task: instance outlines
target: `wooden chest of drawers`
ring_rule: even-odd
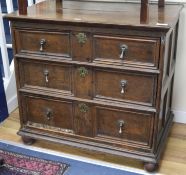
[[[171,110],[171,99],[175,62],[179,12],[182,6],[174,5],[168,5],[158,10],[154,4],[149,6],[149,19],[145,22],[140,21],[140,4],[89,2],[64,1],[63,5],[50,0],[28,8],[28,15],[20,15],[16,12],[7,16],[11,20],[13,39],[16,74],[21,124],[19,132],[25,143],[31,143],[33,139],[41,139],[57,142],[91,150],[139,159],[145,162],[145,169],[150,170],[155,168],[159,160],[173,117]]]

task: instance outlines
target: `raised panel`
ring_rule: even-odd
[[[76,68],[75,66],[74,72],[74,76],[75,92],[74,92],[76,97],[84,98],[88,99],[92,99],[92,91],[93,87],[92,80],[92,68],[84,66],[77,66]]]
[[[20,30],[16,30],[14,34],[15,35],[15,39],[18,53],[19,52],[28,53],[43,55],[53,55],[58,56],[69,57],[71,56],[70,37],[70,33],[68,32],[52,32],[44,31]]]
[[[44,97],[39,97],[31,96],[27,95],[27,96],[22,97],[25,103],[24,102],[23,112],[24,116],[23,117],[25,121],[25,125],[33,127],[47,129],[55,131],[70,133],[73,133],[73,103],[69,101],[61,101],[52,99],[48,99]]]
[[[154,106],[155,105],[156,89],[156,76],[154,75],[142,74],[123,72],[107,70],[97,69],[95,70],[94,81],[94,98],[98,100],[110,100],[117,101],[134,103],[139,104],[150,106]],[[125,83],[123,85],[123,82],[127,82]]]
[[[92,108],[90,104],[85,103],[81,102],[77,102],[75,105],[74,122],[75,134],[79,135],[84,136],[92,137],[93,135],[93,123]]]
[[[72,59],[76,61],[85,62],[91,62],[92,58],[92,41],[91,34],[86,32],[73,32],[72,37]]]
[[[20,75],[21,87],[23,87],[27,86],[31,87],[35,86],[35,88],[47,88],[51,90],[62,91],[69,93],[72,93],[72,67],[71,65],[59,64],[52,63],[50,62],[46,64],[44,63],[26,59],[19,59],[19,73]]]
[[[102,138],[113,140],[119,140],[125,142],[135,142],[140,144],[149,145],[151,141],[152,137],[153,125],[154,120],[152,114],[138,112],[122,110],[112,108],[96,107],[96,114],[95,118],[96,122],[96,136]],[[122,121],[124,123],[121,125]]]
[[[153,67],[154,66],[158,67],[159,53],[159,39],[157,38],[144,38],[140,37],[114,36],[94,35],[93,40],[94,56],[94,60],[96,61],[109,62],[115,64],[113,63],[130,64],[134,65],[136,64],[140,65],[144,65]]]

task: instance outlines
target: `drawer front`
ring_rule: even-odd
[[[96,123],[96,136],[102,138],[121,141],[132,142],[139,142],[140,144],[149,145],[151,141],[152,137],[153,125],[153,116],[150,114],[140,113],[114,109],[110,108],[98,107],[96,107]]]
[[[43,98],[31,96],[25,96],[24,95],[22,103],[23,107],[23,117],[25,118],[26,124],[26,125],[34,127],[49,129],[59,131],[63,131],[69,133],[73,133],[73,106],[72,102],[65,101],[61,101]]]
[[[58,64],[58,65],[50,63],[48,64],[44,64],[41,62],[40,62],[25,60],[20,59],[19,62],[19,70],[21,87],[28,86],[34,86],[38,88],[48,88],[51,90],[60,90],[70,94],[72,93],[71,82],[72,69],[71,66],[67,65],[62,65]]]
[[[105,99],[109,100],[127,102],[151,106],[155,105],[154,102],[155,100],[156,80],[155,76],[152,75],[128,73],[120,72],[105,70],[95,70],[94,81],[94,98],[99,99]]]
[[[70,57],[71,53],[70,44],[70,33],[53,32],[39,31],[33,31],[21,30],[17,30],[19,31],[15,31],[15,39],[17,48],[17,52],[24,52],[40,54],[47,55],[61,56],[66,57]]]
[[[104,36],[94,35],[93,39],[94,55],[94,60],[100,61],[111,62],[109,63],[134,64],[150,66],[158,66],[159,52],[160,43],[159,39],[143,38],[121,37]]]

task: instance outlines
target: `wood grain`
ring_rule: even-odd
[[[159,166],[158,173],[168,175],[181,175],[186,174],[186,148],[185,150],[186,144],[186,125],[182,124],[174,123],[167,141],[166,148],[163,156]],[[60,144],[56,144],[51,142],[37,141],[33,146],[40,148],[43,148],[54,151],[57,151],[61,153],[66,153],[79,156],[83,156],[84,157],[116,164],[117,165],[122,165],[131,167],[136,168],[143,169],[143,167],[142,162],[131,159],[118,156],[114,156],[107,154],[100,153],[96,154],[93,152],[72,147],[66,146],[61,146]],[[11,114],[7,120],[0,124],[0,139],[14,142],[18,143],[22,143],[21,137],[16,134],[20,127],[19,120],[19,114],[18,109],[11,113]]]

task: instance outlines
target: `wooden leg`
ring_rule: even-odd
[[[24,143],[24,144],[28,145],[32,145],[35,141],[35,139],[28,137],[22,136],[22,140]]]
[[[144,169],[149,172],[153,172],[157,170],[158,166],[158,164],[157,163],[145,162],[144,165]]]
[[[0,165],[1,167],[4,163],[4,160],[1,156],[0,158]]]

